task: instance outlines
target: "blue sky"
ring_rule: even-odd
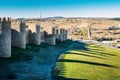
[[[1,0],[0,3],[0,16],[2,17],[4,17],[2,16],[15,18],[20,17],[31,18],[31,17],[35,18],[40,17],[40,13],[44,14],[43,15],[43,17],[59,16],[70,17],[120,17],[120,0]]]

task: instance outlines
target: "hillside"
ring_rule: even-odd
[[[39,20],[27,20],[26,23],[30,22],[31,21],[33,22],[31,23],[36,23],[40,24],[43,30],[49,32],[47,33],[52,33],[52,29],[50,28],[55,27],[60,28],[64,28],[68,30],[68,38],[77,39],[89,39],[89,32],[86,36],[86,31],[85,33],[82,31],[87,30],[87,33],[89,30],[91,34],[90,35],[91,39],[97,40],[95,39],[98,38],[96,39],[104,38],[108,40],[112,38],[113,39],[118,39],[120,38],[119,34],[120,35],[120,26],[119,27],[120,21],[116,20],[100,18],[101,19],[97,18],[55,18],[57,19],[49,18],[51,19]],[[119,28],[119,29],[115,30],[108,30],[112,27],[116,27]]]

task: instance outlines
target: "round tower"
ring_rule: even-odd
[[[11,18],[4,18],[1,20],[1,24],[2,28],[1,30],[2,32],[0,36],[1,40],[0,38],[0,57],[11,57]]]
[[[22,21],[21,20],[20,27],[20,36],[21,42],[20,47],[24,49],[26,48],[26,24]]]
[[[35,43],[36,45],[40,45],[41,41],[40,36],[40,25],[36,25],[36,32],[35,39]]]
[[[56,32],[55,31],[55,27],[52,27],[52,33],[54,36]]]

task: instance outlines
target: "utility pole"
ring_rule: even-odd
[[[40,14],[40,19],[42,19],[42,11]]]

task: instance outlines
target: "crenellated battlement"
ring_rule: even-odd
[[[9,16],[8,18],[4,17],[2,18],[0,18],[0,22],[11,22],[11,18]]]
[[[23,26],[21,25],[26,25],[25,21],[21,20],[23,21],[20,21],[20,25]]]

